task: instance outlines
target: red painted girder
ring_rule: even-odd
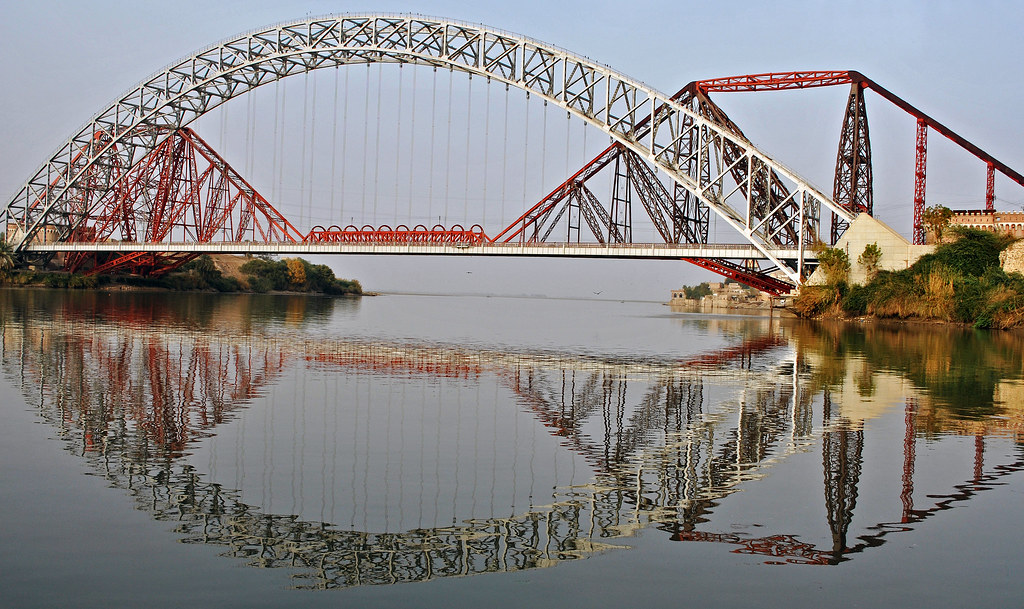
[[[764,292],[777,296],[787,294],[793,290],[794,286],[763,273],[754,272],[734,263],[719,259],[693,258],[684,258],[686,261],[721,275],[727,277]]]
[[[993,164],[989,163],[987,166],[986,191],[986,211],[995,211],[994,203],[995,197],[994,186],[995,168]]]
[[[101,265],[97,266],[85,273],[88,276],[99,274],[129,264],[146,255],[146,252],[132,252],[112,259]]]
[[[864,86],[871,89],[881,96],[918,119],[924,121],[927,126],[935,130],[984,162],[993,166],[1004,175],[1024,187],[1024,176],[1010,168],[990,155],[923,112],[917,108],[858,72],[849,71],[852,81],[860,83]]]
[[[797,72],[788,72],[753,74],[696,81],[695,86],[705,92],[729,92],[771,90],[784,90],[849,84],[853,82],[849,71],[801,71]]]

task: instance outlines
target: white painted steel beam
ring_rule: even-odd
[[[478,245],[412,244],[262,243],[251,242],[231,243],[151,243],[147,244],[119,242],[79,243],[56,242],[26,246],[25,251],[38,253],[89,252],[128,253],[135,252],[178,252],[212,254],[264,254],[287,255],[310,254],[365,255],[441,255],[466,256],[555,257],[633,259],[669,259],[692,258],[736,259],[764,259],[764,255],[756,247],[739,244],[704,245],[644,244],[618,244],[610,245],[579,243],[498,243]],[[782,259],[792,259],[800,255],[797,249],[773,250],[775,256]]]

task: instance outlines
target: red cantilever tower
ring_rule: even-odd
[[[1016,183],[1024,186],[1024,177],[917,108],[858,72],[852,71],[801,71],[745,75],[698,81],[692,84],[705,93],[770,90],[786,90],[850,84],[851,90],[839,145],[833,194],[835,202],[852,211],[871,213],[873,208],[871,162],[867,117],[863,94],[864,89],[870,89],[917,119],[917,132],[915,152],[915,177],[913,242],[919,244],[924,242],[923,212],[925,204],[925,192],[927,157],[927,130],[934,129],[985,163],[987,168],[986,191],[986,209],[994,210],[994,178],[996,170]],[[833,243],[846,228],[844,222],[834,218],[831,236]]]

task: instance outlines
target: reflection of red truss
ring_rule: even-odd
[[[134,345],[120,336],[115,342],[101,335],[93,335],[66,345],[63,355],[86,371],[93,369],[92,382],[75,385],[73,405],[66,415],[85,421],[85,451],[102,451],[101,439],[107,435],[107,427],[117,420],[116,409],[122,409],[142,434],[172,458],[182,456],[188,444],[226,420],[230,413],[259,395],[284,368],[287,359],[281,354],[268,351],[256,352],[198,343],[176,350],[154,340],[145,341],[142,355],[133,355]]]
[[[384,225],[379,227],[365,226],[360,228],[350,225],[343,228],[335,226],[326,229],[321,226],[314,227],[305,238],[304,242],[319,243],[358,244],[431,244],[480,245],[490,241],[480,225],[474,225],[468,230],[459,225],[448,228],[438,225],[428,230],[424,225],[418,225],[411,229],[402,224],[394,228]]]
[[[784,338],[775,334],[767,334],[753,339],[747,340],[736,346],[720,350],[711,351],[704,354],[693,357],[682,362],[682,366],[686,368],[715,369],[735,360],[747,360],[752,356],[778,346],[788,344]]]
[[[759,538],[745,538],[738,535],[686,531],[673,534],[672,541],[686,541],[724,543],[741,546],[731,551],[732,553],[758,555],[784,559],[765,561],[772,564],[790,563],[794,564],[825,565],[836,564],[839,560],[833,553],[817,550],[814,545],[798,541],[793,535],[775,535]]]
[[[302,236],[283,216],[202,139],[191,128],[176,129],[123,176],[112,174],[107,181],[116,181],[116,186],[105,191],[97,200],[84,202],[85,220],[70,236],[69,241],[84,243],[117,241],[150,243],[179,242],[197,243],[254,241],[261,242],[298,241]],[[164,273],[194,258],[196,254],[163,252],[131,253],[100,259],[96,253],[81,252],[67,256],[66,267],[71,271],[87,271],[92,274],[120,269],[149,274]]]

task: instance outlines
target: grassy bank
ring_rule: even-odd
[[[329,266],[312,264],[301,258],[274,260],[267,258],[254,258],[246,261],[230,273],[224,273],[210,256],[204,255],[184,265],[180,269],[159,277],[147,277],[135,275],[103,275],[89,276],[52,271],[8,270],[5,284],[73,289],[92,289],[110,286],[122,286],[179,291],[248,292],[263,293],[273,291],[355,296],[363,294],[360,283],[355,280],[337,279]]]
[[[794,302],[793,309],[802,317],[848,317],[871,316],[883,318],[933,320],[971,325],[977,328],[1008,328],[1020,326],[1024,320],[1024,276],[1018,273],[1007,274],[1000,266],[999,253],[1014,242],[1012,238],[972,229],[957,229],[951,242],[940,244],[934,253],[922,257],[908,269],[897,271],[877,271],[865,285],[847,283],[851,263],[844,251],[827,248],[818,253],[826,278],[824,285],[802,286]],[[864,263],[863,255],[857,263]]]

